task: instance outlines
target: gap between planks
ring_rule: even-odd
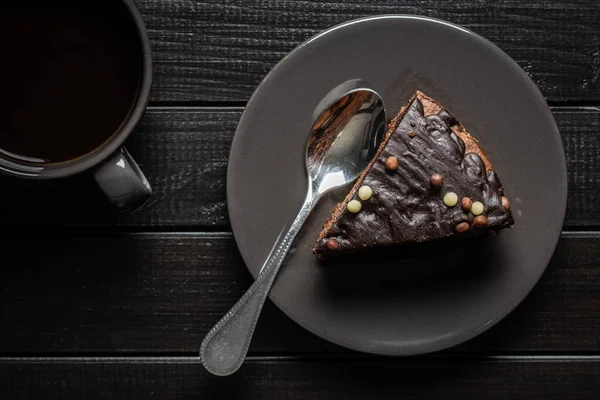
[[[407,363],[416,362],[467,361],[518,363],[547,362],[583,362],[600,363],[600,355],[566,355],[562,354],[552,355],[472,355],[448,354],[446,355],[432,355],[405,357],[394,357],[363,355],[324,355],[312,356],[308,355],[296,356],[292,355],[284,356],[251,356],[246,358],[246,363],[295,362],[330,362],[375,363]],[[43,357],[0,357],[0,365],[5,364],[33,363],[40,364],[80,363],[85,364],[97,363],[110,364],[201,364],[199,357],[194,356],[73,356],[59,357],[55,356]]]

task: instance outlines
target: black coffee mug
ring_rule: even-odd
[[[0,17],[0,54],[4,54],[0,70],[0,171],[11,176],[28,179],[56,179],[91,170],[100,187],[112,203],[121,209],[134,209],[145,203],[152,191],[147,179],[123,145],[142,116],[149,100],[152,77],[152,60],[149,39],[141,16],[130,0],[105,0],[101,2],[82,2],[77,7],[71,2],[56,0],[47,5],[10,6]]]

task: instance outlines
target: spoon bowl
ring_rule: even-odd
[[[350,91],[327,106],[314,123],[307,145],[306,166],[309,182],[312,187],[313,191],[321,195],[331,189],[353,182],[360,175],[374,155],[385,133],[386,123],[383,102],[378,94],[370,89],[361,88]]]

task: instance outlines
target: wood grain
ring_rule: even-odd
[[[339,360],[331,362],[297,361],[249,361],[234,375],[226,378],[211,376],[205,371],[196,358],[85,358],[0,360],[0,397],[8,399],[29,399],[33,398],[54,399],[185,399],[312,399],[399,399],[461,399],[549,399],[596,400],[600,389],[600,363],[597,358],[561,361],[541,358],[489,359],[440,358],[428,359],[389,359]]]
[[[589,107],[585,109],[554,108],[553,112],[561,133],[567,161],[568,179],[569,188],[567,213],[565,219],[565,226],[593,227],[600,224],[600,196],[600,144],[600,107]]]
[[[534,80],[548,99],[558,101],[600,99],[600,5],[596,0],[523,2],[519,0],[491,1],[460,0],[449,2],[441,2],[434,0],[370,0],[348,1],[343,0],[293,1],[272,0],[257,2],[242,1],[136,0],[136,4],[142,14],[150,34],[154,60],[154,87],[152,99],[156,101],[245,102],[261,80],[277,62],[300,43],[323,30],[346,21],[366,16],[382,14],[415,14],[437,18],[461,25],[489,39],[513,57]]]
[[[103,353],[196,353],[201,339],[251,284],[251,279],[237,251],[231,234],[161,234],[96,235],[91,237],[6,237],[0,245],[3,262],[0,271],[0,354]],[[600,298],[600,234],[567,233],[563,236],[547,271],[532,293],[516,311],[489,332],[452,351],[489,353],[542,352],[600,352],[600,339],[598,335]],[[251,351],[252,355],[343,353],[347,351],[324,341],[300,328],[269,303],[258,325]]]
[[[0,219],[4,227],[13,231],[36,231],[53,230],[63,227],[119,227],[126,229],[229,230],[226,200],[226,174],[229,150],[234,131],[242,109],[185,108],[152,108],[147,113],[137,131],[128,142],[128,147],[143,168],[154,189],[154,195],[144,209],[134,213],[118,213],[107,203],[89,175],[85,175],[56,182],[26,182],[0,177]],[[580,227],[600,227],[600,151],[600,108],[583,108],[554,108],[554,114],[562,134],[568,162],[569,200],[565,226],[569,229]]]

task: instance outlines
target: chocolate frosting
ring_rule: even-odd
[[[502,206],[503,187],[495,171],[491,169],[487,172],[485,163],[478,154],[471,152],[465,153],[465,143],[451,128],[460,126],[457,120],[444,109],[433,115],[425,116],[422,102],[415,97],[409,105],[403,117],[385,145],[362,178],[362,182],[354,186],[353,191],[345,201],[356,199],[362,203],[362,209],[355,214],[341,208],[317,243],[314,252],[324,254],[331,253],[326,246],[326,241],[331,237],[339,243],[339,251],[355,250],[367,247],[427,241],[452,235],[462,235],[500,229],[514,224],[512,213]],[[464,196],[483,203],[487,224],[485,228],[473,227],[474,214],[461,208],[461,200]],[[358,188],[364,185],[370,186],[373,192],[371,198],[365,201],[358,199]],[[449,207],[444,204],[443,197],[448,192],[455,192],[459,198],[457,206]],[[384,160],[392,156],[397,157],[399,165],[396,171],[387,171]],[[442,187],[435,187],[430,184],[432,174],[442,174],[443,183]],[[471,228],[466,232],[460,234],[454,229],[460,222],[467,222]]]

